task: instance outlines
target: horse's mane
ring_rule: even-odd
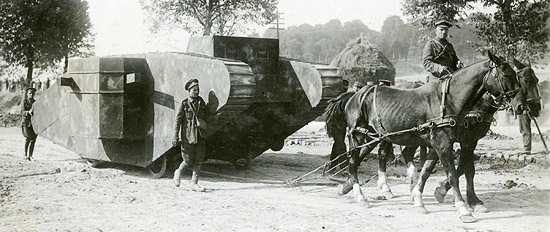
[[[480,60],[466,66],[462,68],[457,70],[453,75],[457,74],[461,74],[460,73],[465,71],[468,70],[469,67],[479,65],[483,65],[488,61],[490,60],[488,59],[482,59],[484,60]]]
[[[346,92],[333,99],[329,100],[329,103],[324,112],[327,134],[330,137],[334,138],[334,131],[342,131],[345,133],[346,126],[345,115],[345,108],[346,104],[349,100],[356,92]]]

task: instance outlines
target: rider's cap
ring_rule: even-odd
[[[27,87],[29,88],[26,88],[25,92],[29,91],[36,92],[37,90],[36,89],[32,87]]]
[[[185,85],[185,90],[189,91],[191,88],[197,85],[198,85],[199,81],[196,79],[192,79],[188,81]]]
[[[435,27],[441,27],[448,28],[453,26],[453,24],[448,21],[444,20],[441,20],[434,23]]]

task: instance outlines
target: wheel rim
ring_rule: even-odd
[[[161,157],[152,163],[148,168],[149,173],[155,178],[159,178],[161,177],[165,174],[166,170],[166,158],[165,156],[161,156]]]

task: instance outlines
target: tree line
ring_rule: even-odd
[[[298,59],[308,62],[329,64],[336,56],[346,45],[350,41],[360,36],[365,37],[378,47],[382,53],[386,55],[388,59],[394,62],[407,61],[421,65],[422,54],[422,50],[425,44],[421,33],[419,27],[406,23],[399,16],[388,16],[384,21],[380,32],[370,29],[361,20],[355,20],[343,23],[337,19],[331,20],[325,24],[315,25],[304,24],[299,26],[292,26],[280,32],[280,52],[282,56]],[[474,34],[472,26],[464,23],[460,28],[453,28],[450,39],[454,46],[459,56],[466,62],[472,62],[481,58],[481,54],[472,46],[472,42],[479,43],[483,42]],[[267,29],[262,37],[271,38],[276,38],[276,29]]]
[[[395,15],[386,19],[380,32],[372,30],[358,20],[343,23],[336,19],[323,24],[314,26],[306,24],[290,27],[282,33],[280,40],[282,55],[313,62],[328,63],[343,49],[348,41],[359,36],[365,36],[378,46],[386,56],[392,60],[409,61],[420,58],[425,41],[431,37],[434,22],[443,19],[449,20],[459,26],[452,29],[450,39],[461,58],[467,63],[473,62],[483,52],[490,49],[498,54],[521,59],[528,62],[542,59],[549,52],[550,30],[549,22],[550,10],[550,0],[462,0],[442,1],[404,0],[402,4],[407,23]],[[6,65],[19,65],[27,69],[26,82],[31,82],[35,67],[44,68],[51,68],[63,61],[66,70],[68,57],[77,56],[88,56],[93,54],[93,40],[87,2],[83,0],[0,0],[0,76],[5,70]],[[277,17],[277,0],[139,0],[146,15],[147,23],[152,33],[160,31],[167,27],[179,27],[194,34],[211,35],[233,35],[245,33],[247,24],[267,25]],[[269,30],[264,33],[264,37],[273,37],[277,33],[273,30]],[[475,9],[480,5],[492,10]]]
[[[31,83],[35,67],[46,69],[54,67],[60,62],[64,60],[64,67],[66,71],[69,57],[81,55],[88,55],[92,53],[93,45],[93,37],[91,31],[91,25],[88,14],[88,5],[86,1],[80,0],[0,0],[0,55],[2,59],[0,63],[0,72],[10,72],[9,66],[18,65],[26,68],[26,76],[25,81],[27,86]]]

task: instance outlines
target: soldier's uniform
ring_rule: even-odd
[[[435,77],[440,78],[446,75],[456,71],[458,69],[459,61],[453,46],[447,39],[439,39],[435,38],[427,42],[423,50],[423,67]],[[443,26],[450,27],[453,25],[448,22],[443,20],[436,22],[435,26]]]
[[[179,186],[181,172],[186,168],[192,168],[193,172],[191,182],[192,186],[190,187],[195,191],[205,191],[205,189],[198,185],[198,177],[199,179],[201,165],[205,157],[206,146],[205,131],[201,132],[206,124],[206,120],[209,115],[208,109],[204,101],[200,96],[190,97],[183,100],[177,108],[174,123],[174,131],[173,146],[181,137],[181,153],[183,160],[178,169],[175,170],[174,175],[174,182],[175,186]],[[185,89],[191,93],[194,89],[198,91],[198,79],[190,79],[185,85]]]
[[[34,130],[32,126],[31,119],[31,114],[30,112],[35,101],[35,99],[31,98],[27,98],[27,92],[31,91],[36,93],[36,89],[32,88],[27,88],[25,92],[25,96],[21,104],[21,114],[22,118],[21,123],[22,133],[26,139],[25,144],[25,157],[27,160],[31,160],[33,153],[37,135]]]
[[[526,112],[526,113],[519,115],[519,119],[520,133],[522,134],[523,142],[523,149],[521,153],[526,154],[530,154],[531,150],[531,143],[532,145],[531,138],[531,120],[527,114],[530,112]]]
[[[177,112],[174,124],[175,138],[181,138],[181,145],[182,157],[187,164],[188,165],[192,165],[196,163],[201,163],[204,161],[205,153],[205,139],[201,135],[200,130],[197,125],[197,119],[206,119],[207,115],[207,111],[206,104],[200,96],[194,99],[188,98],[181,101],[177,109]]]
[[[530,110],[525,112],[519,116],[519,120],[520,132],[522,134],[523,142],[523,147],[522,154],[531,154],[532,143],[531,120],[531,118],[535,118],[540,116],[540,112],[542,107],[541,102],[536,100],[534,101],[528,101],[528,106]]]

